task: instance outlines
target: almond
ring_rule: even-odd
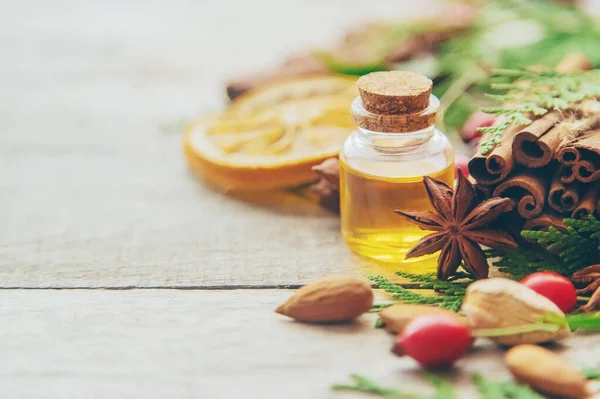
[[[554,353],[544,348],[534,345],[525,344],[514,347],[507,352],[505,356],[505,362],[508,368],[515,378],[519,381],[527,384],[536,390],[548,394],[570,398],[584,398],[591,395],[588,382],[583,374],[570,366],[560,357]]]
[[[370,284],[367,280],[349,277],[331,277],[302,287],[284,303],[277,308],[276,312],[300,321],[309,322],[339,322],[351,320],[370,310],[373,303],[373,292]]]
[[[401,332],[407,324],[415,318],[422,315],[436,314],[443,313],[458,317],[455,313],[446,310],[441,308],[428,305],[406,304],[397,304],[384,308],[380,313],[381,320],[385,325],[385,330],[393,334],[397,334]]]

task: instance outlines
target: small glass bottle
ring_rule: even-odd
[[[362,77],[357,82],[360,94],[352,103],[352,115],[358,129],[347,138],[340,153],[341,175],[340,188],[342,233],[349,247],[358,254],[376,260],[395,263],[399,270],[421,273],[435,270],[437,262],[436,254],[405,260],[406,253],[427,233],[394,212],[396,210],[433,211],[422,181],[425,175],[444,181],[452,187],[454,180],[454,150],[444,133],[434,126],[439,116],[440,101],[431,94],[432,82],[424,76],[408,72],[393,71],[373,73]]]

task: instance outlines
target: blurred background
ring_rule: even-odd
[[[9,246],[2,261],[9,284],[14,264],[24,264],[34,269],[57,262],[56,256],[92,268],[115,261],[142,265],[154,259],[163,259],[197,246],[227,253],[232,243],[214,239],[215,232],[201,225],[209,212],[236,215],[235,223],[250,231],[265,215],[243,214],[239,204],[230,203],[193,183],[182,153],[182,128],[204,114],[225,110],[233,87],[257,72],[261,78],[277,77],[290,57],[315,57],[322,72],[356,75],[384,68],[414,69],[432,77],[446,107],[445,128],[456,143],[461,143],[459,132],[466,119],[477,109],[488,73],[495,67],[555,66],[567,53],[583,53],[594,67],[600,65],[597,15],[600,11],[600,1],[564,5],[550,0],[469,2],[395,1],[312,0],[198,1],[27,0],[2,2],[0,9],[0,192],[0,242],[9,245],[24,243],[39,252],[28,256],[28,246],[16,253]],[[91,258],[81,262],[69,241],[85,249]],[[122,281],[135,280],[135,270],[115,272]],[[192,266],[198,257],[192,253],[180,262]],[[171,244],[173,249],[156,250],[156,243]],[[201,208],[193,206],[201,197],[207,201]],[[229,230],[225,219],[216,229]],[[265,241],[256,236],[257,245],[266,246]],[[404,56],[401,51],[407,41],[410,45]],[[452,96],[443,96],[452,87]],[[420,37],[415,48],[413,37]]]

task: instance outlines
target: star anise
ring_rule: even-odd
[[[588,285],[585,288],[577,290],[577,294],[581,295],[593,293],[588,303],[579,309],[585,312],[592,311],[600,306],[600,264],[596,264],[585,268],[573,274],[572,280],[576,283],[584,283]]]
[[[490,228],[488,224],[494,221],[503,213],[509,211],[513,208],[513,201],[507,198],[494,197],[477,204],[474,186],[459,171],[457,180],[456,191],[443,182],[429,177],[424,177],[424,184],[430,201],[436,212],[415,212],[396,210],[398,214],[404,216],[423,230],[431,230],[435,232],[424,237],[407,253],[406,258],[416,257],[441,251],[438,261],[438,268],[437,277],[441,280],[446,280],[455,274],[462,260],[465,269],[478,279],[488,277],[489,267],[484,253],[478,244],[494,248],[516,248],[518,245],[510,234],[502,230]]]

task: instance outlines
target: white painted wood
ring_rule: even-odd
[[[345,382],[349,373],[360,373],[392,386],[412,391],[423,391],[425,387],[412,360],[398,358],[388,352],[393,338],[383,331],[372,328],[374,315],[367,315],[351,326],[318,326],[295,323],[274,313],[273,309],[293,292],[288,290],[191,291],[187,290],[0,290],[0,355],[0,398],[203,398],[209,399],[256,398],[352,398],[358,396],[329,392],[330,383]],[[508,375],[501,362],[502,351],[484,343],[448,376],[458,383],[461,398],[471,397],[473,392],[468,380],[470,373],[479,372],[494,378],[505,379]],[[568,340],[563,354],[578,366],[595,364],[600,354],[600,342],[597,335]]]

